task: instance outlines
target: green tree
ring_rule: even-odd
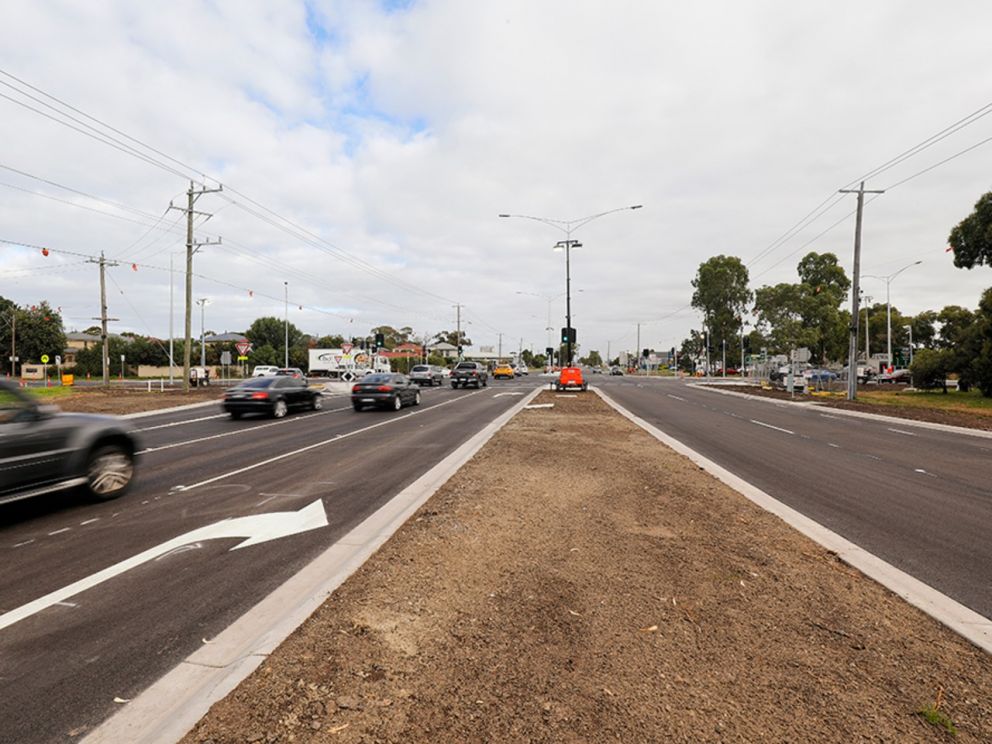
[[[933,348],[935,344],[937,332],[936,328],[937,312],[928,310],[922,312],[910,319],[910,324],[912,328],[912,339],[914,347],[921,348]]]
[[[946,381],[948,373],[952,371],[954,360],[954,354],[950,350],[922,349],[914,355],[910,369],[912,376],[913,385],[918,388],[925,389],[942,388],[943,392],[947,393]]]
[[[580,360],[580,364],[593,367],[598,367],[602,366],[603,362],[601,355],[597,350],[589,351],[589,354]]]
[[[725,340],[729,358],[740,357],[739,335],[745,308],[753,296],[748,286],[748,271],[740,259],[734,256],[718,255],[700,264],[696,276],[691,283],[693,287],[692,306],[703,313],[705,327],[709,330],[712,348],[720,349]]]
[[[937,313],[936,319],[940,326],[939,336],[936,344],[938,348],[954,348],[962,343],[966,333],[975,320],[975,314],[971,311],[960,306],[946,306]]]
[[[244,334],[253,344],[256,349],[262,346],[269,346],[275,349],[284,349],[285,345],[286,324],[284,320],[271,316],[257,318]],[[304,339],[304,334],[293,324],[289,322],[288,327],[289,344],[291,348],[301,343]]]
[[[992,192],[984,194],[976,203],[973,212],[952,229],[948,241],[954,253],[954,263],[956,267],[970,269],[977,265],[992,265]]]
[[[454,330],[450,331],[442,331],[434,335],[434,342],[442,342],[457,346],[459,345],[458,333]],[[461,332],[461,346],[472,346],[472,341],[467,337],[464,328]]]
[[[0,296],[0,357],[3,361],[0,365],[0,369],[11,374],[11,367],[12,363],[9,359],[11,348],[11,336],[16,320],[17,306],[12,301]]]
[[[323,349],[332,348],[340,348],[345,341],[344,335],[324,335],[316,339],[314,348],[319,348]]]
[[[21,308],[16,311],[16,349],[22,363],[39,363],[42,355],[48,355],[54,362],[54,356],[62,354],[66,347],[66,338],[62,323],[61,315],[44,300],[39,305]]]

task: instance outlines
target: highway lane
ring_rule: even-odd
[[[130,494],[112,503],[63,506],[40,502],[0,511],[0,610],[4,613],[185,533],[233,517],[299,510],[320,500],[329,526],[232,551],[241,539],[202,540],[163,555],[0,630],[0,693],[4,700],[0,741],[63,741],[71,731],[94,726],[116,710],[114,699],[129,699],[215,635],[415,479],[518,400],[531,389],[539,380],[502,382],[479,391],[423,390],[423,405],[396,412],[353,412],[347,398],[327,398],[322,412],[293,414],[284,420],[215,418],[210,407],[138,420],[148,452],[140,456],[140,482]]]
[[[992,440],[834,414],[827,408],[809,408],[714,393],[671,379],[640,380],[631,377],[620,380],[604,380],[601,389],[624,407],[767,493],[986,617],[992,616]]]

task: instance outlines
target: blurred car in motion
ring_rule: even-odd
[[[829,370],[823,369],[811,369],[803,371],[803,375],[809,383],[827,383],[835,381],[838,377],[837,374]]]
[[[319,391],[308,388],[304,380],[288,375],[279,376],[251,378],[228,389],[225,393],[222,405],[223,409],[235,420],[246,414],[262,414],[281,419],[292,409],[321,410],[323,398]]]
[[[495,367],[492,374],[494,379],[499,379],[503,378],[510,379],[514,379],[516,375],[513,368],[508,364],[503,364],[501,363]]]
[[[405,405],[419,405],[421,398],[420,386],[405,375],[397,373],[376,373],[367,376],[352,387],[351,399],[355,411],[360,411],[369,406],[392,409],[398,411]]]
[[[907,384],[911,382],[911,374],[909,369],[895,369],[891,372],[883,373],[878,375],[876,379],[879,384]]]
[[[442,385],[445,376],[441,368],[435,365],[420,364],[412,366],[409,376],[410,380],[420,385],[437,386]]]
[[[94,500],[107,500],[124,495],[134,479],[134,456],[137,446],[134,429],[127,420],[109,416],[62,413],[54,406],[43,405],[12,383],[0,379],[0,504],[58,491],[77,489]]]
[[[305,374],[300,368],[278,368],[275,374],[277,376],[287,376],[295,379],[302,380],[304,384],[309,383]]]
[[[624,374],[623,369],[618,366],[612,366],[610,369],[610,376],[623,376]]]

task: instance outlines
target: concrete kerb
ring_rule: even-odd
[[[777,516],[810,539],[838,555],[841,560],[885,587],[986,652],[992,654],[992,620],[979,614],[888,563],[781,502],[622,407],[601,390],[594,388],[595,392],[612,408],[663,443],[692,461],[711,475],[738,492],[763,509]]]
[[[219,400],[188,404],[167,408],[157,409],[121,415],[121,418],[134,419],[147,417],[161,414],[177,412],[211,406],[218,406],[220,402]]]
[[[83,739],[84,744],[154,744],[179,741],[206,713],[212,704],[222,699],[246,678],[350,576],[392,536],[400,526],[468,461],[515,415],[542,391],[538,387],[402,491],[207,644],[192,654]]]
[[[793,402],[765,396],[760,396],[728,390],[723,390],[717,387],[695,383],[690,383],[690,387],[709,392],[740,397],[781,406],[793,406],[804,410],[829,411],[831,415],[835,415],[867,419],[885,423],[890,423],[982,438],[992,439],[992,431],[950,425],[860,411],[855,411],[829,406],[816,402]]]

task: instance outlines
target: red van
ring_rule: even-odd
[[[584,379],[580,367],[563,367],[560,372],[558,378],[555,383],[555,387],[557,391],[568,390],[587,390],[587,384]]]

